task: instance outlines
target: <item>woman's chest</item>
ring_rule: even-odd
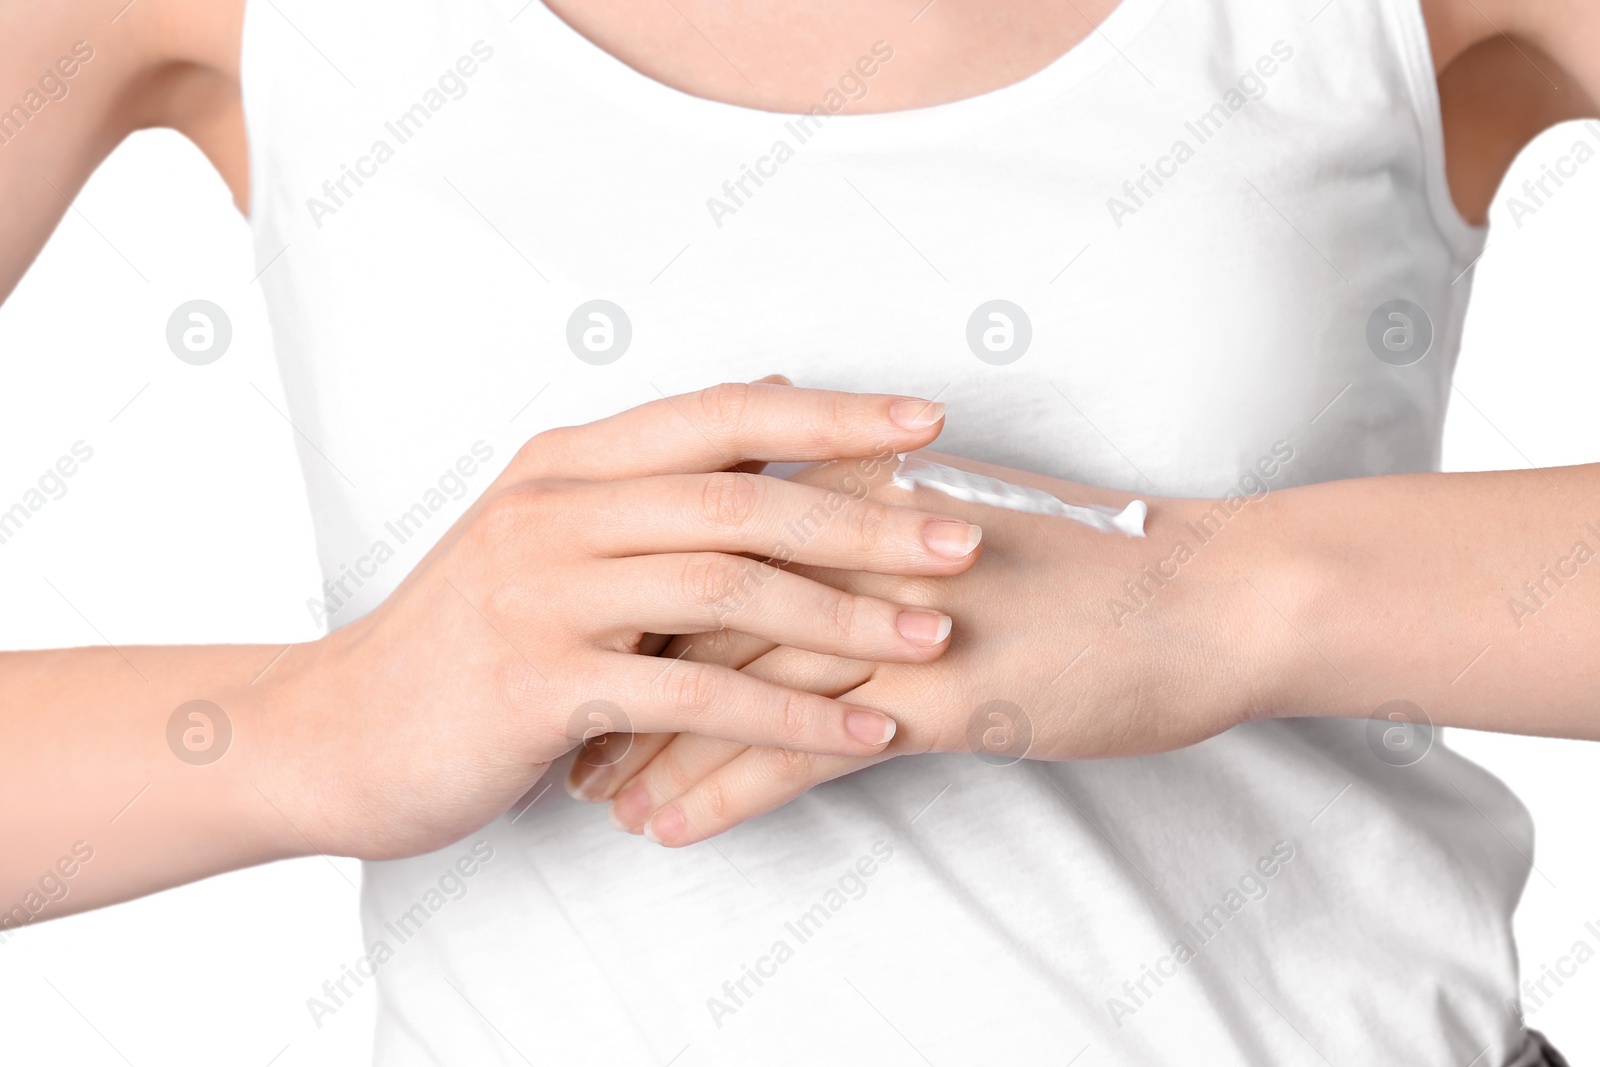
[[[383,63],[331,108],[327,79],[276,79],[253,95],[258,153],[257,237],[288,394],[298,422],[348,479],[403,502],[414,478],[483,438],[505,455],[542,427],[579,422],[711,383],[783,372],[802,385],[938,396],[952,407],[944,450],[1094,483],[1173,494],[1221,494],[1289,442],[1300,459],[1283,477],[1301,482],[1433,465],[1466,283],[1455,287],[1468,241],[1442,238],[1417,127],[1390,114],[1404,89],[1328,63],[1293,19],[1230,35],[1221,59],[1199,61],[1174,35],[1223,31],[1150,22],[1137,38],[1170,57],[1155,92],[1108,46],[1000,95],[900,116],[834,114],[825,95],[804,115],[773,114],[694,100],[645,81],[548,22],[511,30],[471,4],[445,13],[425,35],[400,18],[378,31]],[[1393,325],[1384,308],[1410,306],[1421,357],[1404,367],[1372,343]],[[307,470],[357,516],[379,513],[311,459]],[[864,44],[861,79],[879,77],[899,53],[888,41]],[[264,23],[254,31],[260,53],[301,47]],[[1172,5],[1145,3],[1151,20]]]

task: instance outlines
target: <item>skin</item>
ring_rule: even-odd
[[[884,660],[937,658],[948,646],[949,621],[941,615],[839,590],[760,563],[748,554],[778,541],[789,516],[825,505],[821,490],[724,468],[753,462],[880,453],[927,443],[943,425],[940,407],[915,399],[819,392],[762,382],[665,399],[587,426],[548,431],[531,440],[378,610],[320,640],[284,647],[96,648],[0,655],[0,691],[5,692],[4,899],[20,900],[78,830],[140,802],[74,881],[71,908],[92,907],[243,865],[295,855],[334,853],[377,859],[420,854],[457,840],[504,812],[592,729],[698,730],[748,742],[858,755],[882,750],[895,724],[876,710],[778,686],[721,666],[664,661],[653,654],[669,636],[733,625],[787,644]],[[931,575],[955,574],[976,559],[976,532],[939,515],[846,497],[832,501],[835,522],[795,551],[796,561]],[[210,730],[225,716],[233,731],[224,759],[196,767],[169,752],[169,715],[196,698],[218,706],[192,728]]]
[[[972,698],[1011,676],[1019,705],[1051,691],[1063,648],[1093,646],[1070,670],[1075,697],[1062,721],[1035,723],[1042,753],[1069,758],[1171,748],[1289,706],[1304,714],[1361,715],[1401,691],[1445,723],[1593,738],[1596,718],[1584,705],[1595,626],[1576,595],[1541,609],[1537,629],[1506,638],[1481,606],[1567,548],[1600,479],[1600,468],[1374,479],[1285,491],[1252,505],[1219,543],[1122,629],[1118,646],[1078,604],[1160,554],[1161,540],[1119,543],[941,499],[900,499],[882,485],[846,502],[837,540],[819,538],[780,576],[756,563],[797,501],[769,479],[722,472],[767,460],[827,460],[923,447],[938,433],[937,411],[885,397],[850,398],[773,385],[708,391],[536,438],[379,611],[325,639],[300,646],[61,650],[0,655],[0,803],[7,846],[0,861],[0,899],[19,900],[79,827],[145,797],[75,880],[68,913],[252,863],[320,851],[378,858],[419,853],[459,837],[507,808],[596,724],[572,713],[593,698],[637,707],[654,756],[691,741],[669,792],[718,800],[657,835],[676,845],[781,803],[816,781],[901,751],[950,750],[964,734]],[[751,0],[683,0],[667,5],[561,0],[551,6],[574,27],[644,73],[699,95],[774,110],[800,110],[887,25],[917,34],[854,111],[895,110],[972,96],[1025,78],[1080,41],[1114,4],[1080,0],[1068,12],[1036,0],[851,3],[821,0],[774,9]],[[92,41],[96,57],[0,156],[0,297],[12,290],[93,170],[129,132],[163,125],[187,134],[216,166],[243,211],[250,195],[239,79],[240,0],[86,0],[70,5],[18,0],[0,37],[0,71],[48,71],[72,41]],[[1600,83],[1600,17],[1578,0],[1424,0],[1443,101],[1451,192],[1467,218],[1480,221],[1510,158],[1550,123],[1591,113]],[[198,697],[226,708],[236,732],[228,758],[202,769],[172,759],[164,735],[173,708]],[[846,717],[876,706],[903,726],[886,746],[851,737]],[[1038,578],[1065,536],[1092,555],[1093,567]],[[994,551],[969,575],[972,536],[938,522],[981,517]],[[603,544],[591,535],[615,515],[644,516],[622,539]],[[684,649],[683,663],[654,658],[668,636],[716,632]],[[1079,502],[1097,491],[1007,471]],[[1157,527],[1186,513],[1196,502],[1156,501]],[[1402,524],[1372,522],[1391,500],[1407,505]],[[1467,689],[1448,684],[1486,642]],[[949,641],[940,613],[956,617],[960,641]],[[612,792],[642,767],[611,775]]]
[[[1281,715],[1364,717],[1396,697],[1411,701],[1435,724],[1600,740],[1594,705],[1596,616],[1582,588],[1560,590],[1519,628],[1506,605],[1522,581],[1571,552],[1585,522],[1600,521],[1595,469],[1571,466],[1528,479],[1525,472],[1414,475],[1350,480],[1271,492],[1220,512],[1216,501],[1151,498],[1145,540],[1101,533],[1067,520],[965,504],[928,489],[906,492],[878,479],[868,499],[942,507],[984,528],[983,561],[964,575],[924,579],[799,568],[827,583],[908,603],[936,603],[957,620],[950,650],[936,661],[883,664],[820,656],[741,634],[703,634],[678,640],[666,655],[736,666],[760,677],[892,711],[901,728],[886,750],[859,759],[778,751],[702,737],[640,736],[630,746],[587,744],[568,776],[569,791],[584,799],[610,802],[613,825],[673,847],[694,843],[787,802],[817,784],[898,755],[981,751],[988,756],[1056,760],[1142,754],[1183,747],[1245,722]],[[939,460],[1046,490],[1072,502],[1124,505],[1129,496],[949,457]],[[833,485],[840,467],[830,463],[801,475],[809,484]],[[1142,605],[1126,593],[1129,580],[1147,589]],[[1004,701],[1021,710],[982,713],[990,701]],[[1457,523],[1450,538],[1439,536],[1440,521]],[[1364,525],[1352,515],[1385,518]]]

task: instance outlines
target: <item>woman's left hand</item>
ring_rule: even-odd
[[[1059,760],[1143,754],[1183,747],[1270,711],[1273,695],[1258,688],[1285,627],[1268,613],[1245,579],[1261,562],[1250,546],[1261,499],[1152,500],[1144,539],[1098,531],[1070,520],[963,503],[929,489],[908,491],[889,485],[893,464],[881,465],[863,481],[859,465],[841,462],[806,469],[795,479],[886,502],[932,507],[983,527],[982,556],[969,571],[952,577],[911,578],[805,568],[805,575],[863,594],[942,611],[955,621],[949,650],[933,663],[881,664],[813,654],[725,631],[675,639],[663,656],[733,665],[767,680],[880,709],[897,719],[900,731],[885,752],[871,757],[822,756],[688,735],[603,736],[587,742],[573,766],[567,788],[583,799],[612,802],[610,817],[619,827],[674,847],[695,843],[788,802],[816,785],[897,755],[970,751],[992,761]],[[1070,503],[1124,505],[1127,495],[947,456],[934,459],[1051,492]],[[795,531],[803,533],[815,516],[796,516]]]

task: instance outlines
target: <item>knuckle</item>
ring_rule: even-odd
[[[852,541],[852,548],[862,551],[872,551],[880,548],[893,530],[893,509],[880,501],[864,500],[849,507],[848,531]]]
[[[791,691],[783,696],[776,711],[773,736],[778,747],[785,749],[798,748],[809,736],[810,716],[808,712],[808,703],[801,694]]]
[[[827,635],[843,644],[851,641],[861,629],[860,621],[864,603],[862,599],[850,594],[836,593],[833,597],[830,612],[826,624],[828,628]]]
[[[560,427],[545,430],[528,439],[518,450],[513,461],[513,468],[532,474],[537,474],[545,469],[554,457],[560,455],[573,432],[571,427]]]
[[[733,811],[733,801],[726,787],[715,775],[698,784],[697,790],[699,802],[704,813],[714,825],[720,826],[728,820]]]
[[[757,478],[735,472],[722,472],[708,476],[703,483],[701,502],[701,512],[705,521],[713,527],[726,530],[737,530],[753,520],[759,511],[761,493]]]
[[[670,706],[687,711],[704,712],[716,703],[723,689],[721,677],[717,670],[694,664],[676,664],[662,674],[656,683],[665,702]]]
[[[747,383],[724,383],[702,390],[698,395],[700,414],[704,427],[715,435],[726,438],[736,435],[744,425],[753,390]]]
[[[792,783],[808,781],[814,776],[817,758],[813,753],[791,748],[775,748],[764,751],[764,757],[771,775],[779,781],[785,783]]]
[[[715,608],[727,602],[738,586],[740,566],[730,557],[707,554],[693,557],[684,564],[680,578],[682,596],[691,604],[711,608]]]
[[[495,493],[485,499],[473,528],[480,541],[488,545],[502,545],[519,541],[536,522],[543,509],[547,495],[544,489],[532,483],[520,483]]]

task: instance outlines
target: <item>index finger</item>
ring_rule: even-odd
[[[663,398],[589,424],[546,431],[528,442],[506,471],[514,477],[562,476],[598,480],[637,478],[670,473],[711,473],[751,462],[805,462],[872,457],[891,464],[895,455],[925,446],[942,430],[944,404],[912,397],[806,389],[775,383],[727,383],[684,395]]]

